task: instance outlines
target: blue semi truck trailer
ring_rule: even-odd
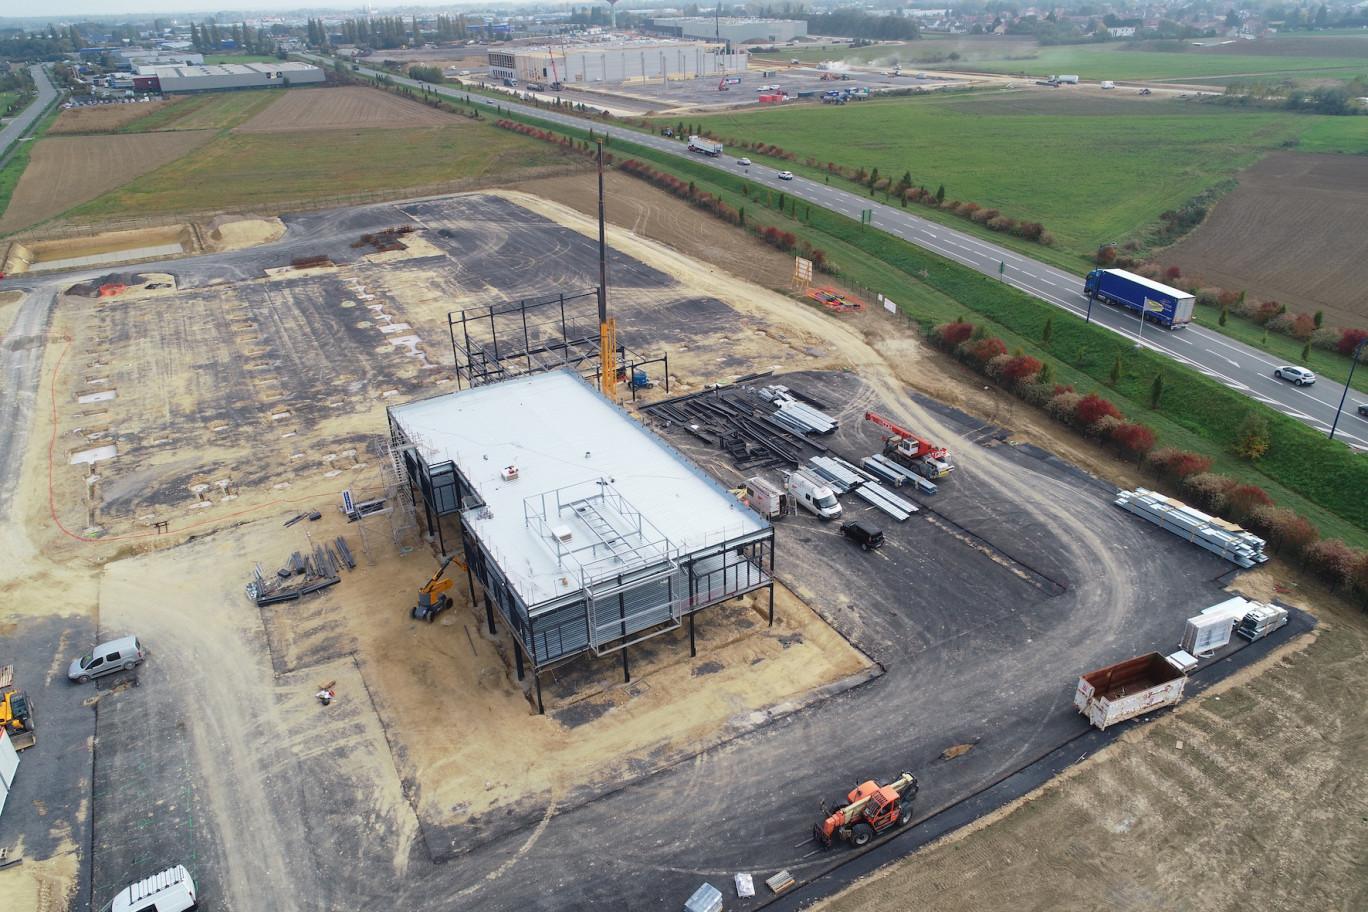
[[[1181,328],[1191,322],[1195,303],[1193,295],[1120,269],[1101,269],[1090,272],[1085,280],[1084,293],[1095,299],[1100,298],[1126,307],[1144,315],[1150,320],[1171,329]]]

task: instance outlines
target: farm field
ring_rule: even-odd
[[[1290,310],[1310,313],[1323,308],[1327,325],[1350,327],[1368,326],[1368,304],[1362,293],[1362,214],[1368,206],[1368,160],[1360,156],[1329,156],[1300,153],[1274,153],[1241,175],[1239,188],[1219,203],[1198,232],[1163,254],[1163,262],[1180,265],[1186,275],[1201,276],[1207,284],[1233,289],[1257,289],[1257,297],[1286,304]]]
[[[61,136],[43,139],[38,144],[0,221],[0,234],[13,233],[57,216],[126,182],[182,158],[213,138],[213,132],[205,130],[168,135],[156,134],[89,136]]]
[[[287,93],[288,90],[260,90],[247,92],[232,92],[190,96],[174,99],[167,108],[154,112],[145,119],[134,122],[126,127],[126,131],[146,132],[209,129],[220,130],[240,125]]]
[[[851,168],[879,169],[880,175],[896,178],[909,171],[915,183],[933,190],[944,184],[947,200],[971,201],[1016,218],[1041,222],[1060,239],[1054,262],[1073,269],[1102,242],[1126,240],[1173,208],[1255,163],[1267,151],[1295,144],[1301,130],[1322,129],[1319,145],[1352,151],[1359,118],[1311,117],[1278,112],[1247,112],[1201,105],[1183,100],[1115,96],[1090,98],[1080,107],[1063,93],[1022,92],[916,100],[875,100],[855,105],[732,113],[703,118],[702,125],[726,141],[738,139],[771,143],[797,155],[796,169],[810,156],[822,167],[829,161]],[[1051,251],[1026,244],[1030,256],[1051,260]],[[947,215],[943,220],[960,228],[970,223]]]
[[[103,104],[69,108],[61,111],[53,125],[47,130],[47,135],[82,135],[116,133],[132,124],[173,107],[176,103],[172,101],[154,101],[123,104]]]
[[[480,123],[468,122],[445,127],[371,128],[327,132],[299,131],[294,133],[228,134],[157,171],[137,179],[71,212],[72,217],[95,219],[132,214],[155,215],[259,205],[274,206],[284,202],[420,187],[454,180],[564,163],[563,157],[547,145]]]
[[[1130,50],[1121,45],[1043,47],[1033,58],[1001,61],[975,60],[970,66],[962,62],[944,67],[1007,74],[1032,74],[1038,76],[1060,73],[1076,73],[1086,80],[1123,79],[1166,81],[1227,76],[1337,76],[1348,79],[1364,72],[1363,59],[1350,54],[1367,50],[1362,43],[1347,44],[1354,39],[1344,39],[1346,55],[1337,57],[1279,56],[1272,54],[1239,54],[1216,47],[1204,48],[1190,47],[1180,52]]]
[[[287,91],[273,103],[233,130],[240,134],[259,134],[358,128],[431,126],[467,122],[462,118],[414,101],[403,99],[365,87],[338,87],[321,92],[317,90]]]

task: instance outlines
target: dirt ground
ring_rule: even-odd
[[[91,105],[64,109],[46,132],[48,136],[113,133],[137,120],[170,107],[173,102],[167,101],[138,102],[136,103]]]
[[[160,299],[63,302],[54,328],[74,336],[71,347],[51,346],[46,369],[61,391],[56,419],[40,410],[13,522],[1,532],[0,591],[16,613],[88,611],[110,624],[137,621],[145,638],[232,643],[250,674],[212,698],[225,716],[251,705],[285,725],[314,712],[310,689],[335,680],[341,708],[359,707],[361,759],[387,787],[375,800],[391,816],[408,803],[430,828],[429,847],[459,849],[499,812],[530,810],[514,801],[535,779],[543,807],[555,807],[753,724],[751,715],[865,670],[867,663],[784,593],[778,612],[785,622],[771,632],[748,603],[702,625],[705,643],[730,666],[760,659],[759,676],[698,675],[701,663],[662,638],[659,661],[623,689],[612,661],[584,673],[602,684],[568,697],[547,681],[552,714],[536,717],[510,667],[507,643],[488,637],[481,613],[464,604],[429,627],[404,616],[414,590],[437,566],[426,548],[397,549],[380,535],[367,556],[336,508],[340,489],[375,484],[367,438],[383,425],[384,391],[433,389],[446,368],[381,383],[395,364],[377,325],[355,326],[355,357],[314,396],[305,377],[266,377],[277,354],[254,350],[256,315],[304,303],[307,284],[290,277],[198,291],[192,318],[215,327],[190,349],[159,353],[153,327],[189,317]],[[1324,598],[1299,590],[1279,597],[1318,611],[1328,624],[1314,643],[1288,649],[1266,672],[1228,685],[1247,704],[1207,697],[1135,735],[990,825],[916,856],[833,908],[880,908],[930,894],[943,909],[992,907],[1004,893],[1029,908],[1232,908],[1255,890],[1274,908],[1307,897],[1326,909],[1362,906],[1363,827],[1362,708],[1354,705],[1368,623]],[[1073,439],[921,347],[905,325],[876,310],[836,317],[783,294],[792,261],[629,179],[609,176],[610,245],[763,324],[763,329],[721,340],[752,368],[855,370],[885,399],[901,400],[904,384],[992,420],[1123,486],[1135,481],[1105,454]],[[255,560],[270,570],[310,538],[324,541],[345,534],[361,564],[321,598],[288,609],[258,611],[241,593]],[[146,475],[58,461],[60,530],[49,513],[48,454],[98,444],[116,408],[120,434],[144,451]],[[441,280],[389,282],[373,267],[360,267],[346,299],[354,305],[375,294],[391,322],[448,305]],[[548,181],[521,185],[504,196],[588,236],[596,236],[593,188]],[[496,715],[529,757],[541,749],[565,750],[573,762],[554,774],[464,737],[459,721]],[[159,373],[138,376],[147,388],[82,405],[64,393],[105,388],[114,354],[132,351]],[[683,345],[669,355],[681,392],[719,379],[717,347]],[[92,542],[81,533],[94,518],[80,503],[113,501],[120,534]],[[673,701],[685,687],[706,687],[706,711],[677,719]],[[280,418],[280,381],[289,381],[305,409]],[[197,614],[194,632],[174,606],[207,601],[225,608]],[[176,534],[158,538],[148,523],[149,514],[171,518]],[[324,519],[285,528],[282,520],[316,507]],[[586,745],[605,745],[624,762],[604,766]],[[183,426],[166,418],[193,402],[197,419]],[[13,892],[47,910],[37,886]],[[19,880],[39,878],[38,865],[24,865]],[[572,748],[571,730],[595,736]],[[1270,832],[1293,805],[1298,817]],[[270,647],[268,670],[254,645]],[[1257,576],[1271,595],[1276,576]]]
[[[415,101],[403,99],[365,87],[337,87],[324,92],[286,92],[267,108],[233,131],[239,133],[270,133],[359,128],[390,127],[396,128],[449,124],[458,119],[455,115],[440,111]]]
[[[1368,203],[1368,160],[1362,156],[1275,152],[1240,175],[1238,188],[1217,205],[1199,231],[1161,256],[1164,264],[1180,266],[1185,277],[1201,277],[1202,283],[1244,292],[1261,300],[1273,300],[1287,305],[1290,311],[1309,313],[1324,309],[1326,325],[1347,328],[1368,326],[1368,304],[1363,297],[1361,276],[1363,213]]]
[[[188,154],[214,137],[214,131],[185,131],[168,133],[89,136],[56,136],[39,141],[0,221],[0,234],[12,233],[31,227]],[[119,107],[143,108],[138,104]]]

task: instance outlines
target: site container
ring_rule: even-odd
[[[1084,675],[1080,678],[1074,698],[1074,705],[1088,717],[1089,721],[1100,729],[1180,701],[1187,678],[1162,656],[1156,652],[1119,663]]]

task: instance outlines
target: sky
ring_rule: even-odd
[[[120,6],[100,0],[52,0],[41,5],[41,12],[29,12],[33,7],[24,10],[23,21],[72,21],[90,17],[140,20],[157,16],[172,18],[177,14],[185,14],[182,18],[202,19],[209,13],[236,13],[239,9],[249,17],[254,14],[301,13],[313,8],[340,13],[361,13],[367,4],[364,0],[349,4],[344,2],[309,4],[300,0],[251,0],[238,9],[222,0],[125,0]],[[401,6],[405,8],[430,5],[451,8],[452,2],[414,0],[370,0],[369,5],[378,11]],[[0,22],[14,16],[20,9],[18,3],[4,10],[0,11]],[[243,17],[234,15],[229,18],[234,21]]]

